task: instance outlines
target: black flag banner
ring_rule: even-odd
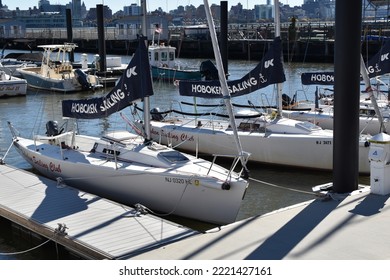
[[[248,94],[272,84],[281,83],[286,80],[282,62],[281,41],[280,36],[274,39],[271,47],[264,56],[258,65],[243,77],[240,79],[227,81],[229,92],[232,97]],[[183,96],[193,96],[207,98],[223,98],[223,96],[219,80],[205,81],[193,81],[188,80],[179,82],[179,93]]]
[[[384,44],[381,48],[379,52],[374,55],[368,62],[366,66],[368,73],[369,78],[375,77],[390,73],[390,40],[386,40]],[[334,72],[312,72],[310,73],[301,73],[301,80],[303,85],[315,85],[313,84],[322,85],[334,85]]]
[[[138,47],[127,68],[114,88],[109,93],[104,96],[100,97],[81,100],[66,100],[62,101],[62,112],[64,117],[68,117],[82,119],[92,119],[106,117],[114,113],[119,111],[128,106],[134,101],[149,96],[153,95],[153,89],[149,63],[148,52],[145,43],[145,38],[141,38]]]
[[[377,54],[376,54],[369,60],[367,65],[368,75],[371,78],[389,73],[390,73],[390,40],[386,40],[385,43]]]

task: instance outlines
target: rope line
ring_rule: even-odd
[[[4,252],[0,252],[0,255],[8,256],[12,255],[16,255],[23,254],[30,252],[39,248],[51,241],[55,242],[57,245],[57,243],[55,240],[57,235],[58,236],[63,236],[67,235],[66,229],[68,229],[68,228],[65,224],[59,223],[58,222],[58,227],[54,229],[54,234],[52,238],[48,237],[48,239],[42,243],[36,246],[26,250],[22,251],[5,253]]]
[[[162,217],[172,215],[170,214],[174,213],[177,208],[180,204],[184,195],[189,184],[187,183],[179,199],[174,207],[170,212],[164,213],[157,213],[152,210],[149,208],[139,203],[135,205],[136,210],[142,214],[144,214],[147,212],[148,212],[154,215]]]
[[[53,240],[49,239],[40,244],[34,247],[23,251],[7,253],[0,252],[0,255],[6,255],[4,256],[11,255],[17,255],[27,253],[39,248],[40,247]]]

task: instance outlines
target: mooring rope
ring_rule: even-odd
[[[41,244],[29,249],[23,251],[7,253],[0,252],[0,255],[6,255],[4,256],[11,255],[17,255],[27,253],[39,248],[40,247],[53,240],[49,239],[47,240],[42,243]]]
[[[255,181],[255,182],[267,185],[273,187],[279,188],[280,189],[292,191],[297,192],[313,195],[315,194],[312,192],[304,191],[287,187],[285,187],[271,183],[259,180],[252,177],[250,177],[249,180]]]
[[[174,207],[170,212],[164,213],[159,213],[155,212],[151,209],[139,203],[138,202],[135,206],[135,209],[142,214],[146,214],[148,212],[154,215],[161,217],[172,215],[180,204],[184,195],[189,184],[190,183],[187,183],[179,199]]]
[[[12,255],[16,255],[23,254],[30,252],[39,248],[51,241],[55,242],[57,246],[57,242],[55,240],[56,236],[63,236],[67,235],[66,229],[67,229],[66,225],[64,224],[59,223],[57,228],[54,229],[54,234],[52,238],[48,238],[47,240],[40,244],[32,248],[23,251],[4,253],[5,252],[0,252],[0,255],[8,256]]]

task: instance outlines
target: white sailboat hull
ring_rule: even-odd
[[[328,130],[320,130],[306,134],[289,132],[287,124],[285,132],[281,131],[275,133],[270,131],[260,132],[249,129],[245,131],[239,129],[238,134],[244,151],[250,153],[249,160],[255,162],[304,168],[326,170],[333,170],[333,132]],[[170,145],[178,149],[205,154],[236,154],[237,150],[234,141],[233,132],[224,121],[214,121],[213,124],[207,124],[208,120],[196,119],[203,124],[200,128],[192,121],[183,119],[179,121],[168,121],[164,122],[154,121],[151,122],[151,134],[155,141]],[[370,173],[370,165],[368,157],[369,146],[366,138],[362,137],[359,148],[359,173]],[[278,122],[294,123],[296,121],[282,118]],[[139,122],[137,126],[142,126]]]
[[[206,175],[211,163],[198,158],[195,163],[179,168],[158,168],[145,164],[137,164],[131,161],[115,160],[96,153],[92,152],[93,141],[100,140],[86,136],[76,136],[76,143],[92,142],[92,146],[82,144],[76,149],[60,149],[58,146],[19,137],[13,141],[18,151],[34,168],[47,177],[67,184],[76,188],[123,204],[132,206],[140,204],[157,213],[164,215],[171,214],[216,224],[227,224],[235,221],[237,215],[248,184],[244,179],[236,178],[230,181],[230,189],[221,189],[226,174],[222,174],[226,169],[217,169],[221,174],[217,174],[213,171]],[[69,143],[70,137],[66,135],[60,140]],[[143,156],[137,152],[137,158]]]

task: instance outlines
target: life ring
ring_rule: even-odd
[[[179,80],[174,80],[173,84],[175,85],[173,86],[179,86]]]

